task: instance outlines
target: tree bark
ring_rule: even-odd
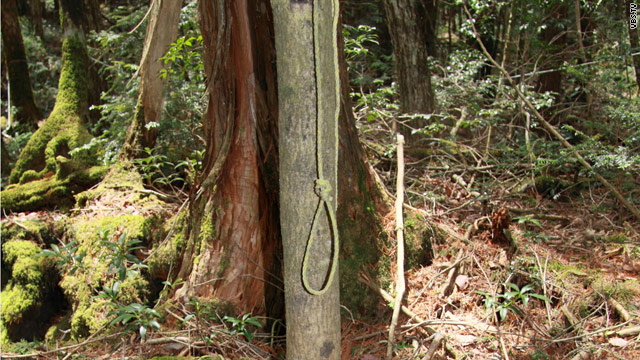
[[[185,239],[182,259],[173,278],[186,279],[186,284],[173,295],[179,299],[191,296],[214,298],[232,303],[239,313],[251,312],[281,319],[284,315],[279,197],[278,98],[276,83],[274,35],[271,8],[267,0],[248,6],[246,0],[224,1],[200,1],[199,7],[204,48],[203,57],[209,89],[209,104],[203,123],[206,145],[203,173],[199,188],[190,200],[189,218],[185,231],[181,237]],[[339,128],[338,228],[341,248],[340,284],[344,307],[361,316],[377,316],[379,302],[370,289],[358,282],[358,275],[362,270],[372,276],[381,254],[379,243],[381,229],[378,215],[386,206],[358,139],[347,87],[343,87],[341,97],[342,104]],[[348,84],[345,57],[340,50],[340,75],[344,84]]]
[[[203,176],[199,190],[191,202],[188,241],[178,276],[187,280],[184,286],[176,292],[176,297],[191,296],[214,298],[233,304],[238,313],[270,314],[277,309],[277,302],[272,300],[274,307],[266,308],[266,297],[282,297],[273,294],[282,286],[276,266],[279,234],[277,146],[277,98],[272,64],[275,60],[272,39],[271,17],[267,0],[260,0],[249,5],[247,0],[223,1],[206,1],[199,2],[204,49],[205,72],[210,85],[208,110],[203,120],[206,148]]]
[[[128,129],[123,147],[120,154],[121,160],[137,158],[143,154],[142,150],[147,147],[154,148],[157,136],[157,126],[146,127],[159,122],[161,117],[164,103],[163,91],[166,80],[159,78],[160,71],[165,66],[159,58],[165,55],[171,44],[177,37],[182,1],[174,0],[152,0],[144,47],[139,70],[141,79],[139,87],[139,95],[133,119]]]
[[[420,19],[426,14],[419,10],[428,8],[422,1],[406,0],[385,0],[384,4],[393,46],[396,78],[399,86],[400,107],[402,112],[406,113],[431,114],[435,108],[435,98],[431,82],[431,73],[427,60],[429,54],[426,42],[425,26],[420,26]],[[405,136],[407,143],[411,145],[415,143],[419,136],[412,134],[412,129],[420,129],[429,123],[425,118],[417,117],[406,122],[406,126],[401,126],[399,130]]]
[[[332,277],[337,267],[333,246],[339,242],[339,235],[331,229],[335,220],[332,213],[337,204],[337,149],[338,133],[334,127],[337,123],[336,110],[340,100],[335,88],[339,85],[337,62],[337,30],[334,26],[334,11],[338,5],[337,1],[315,1],[311,3],[292,3],[287,0],[273,1],[277,53],[287,56],[278,56],[278,86],[280,98],[279,142],[280,156],[280,205],[284,263],[285,297],[287,328],[287,358],[292,359],[340,359],[340,310],[338,277]],[[328,196],[314,193],[314,182],[325,180],[330,184]]]
[[[35,103],[34,97],[32,91],[25,50],[18,15],[16,0],[3,0],[1,4],[2,40],[4,46],[3,50],[8,76],[10,87],[10,97],[12,104],[18,108],[17,119],[18,123],[24,125],[26,129],[33,130],[37,129],[37,122],[42,119],[42,113]]]

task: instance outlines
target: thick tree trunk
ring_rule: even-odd
[[[37,129],[37,122],[42,119],[42,114],[38,107],[36,106],[32,91],[25,50],[17,11],[16,0],[3,0],[1,3],[1,9],[2,37],[4,58],[7,66],[8,77],[10,86],[10,97],[12,104],[18,108],[17,123],[24,125],[26,129],[33,130]]]
[[[178,276],[187,280],[184,286],[177,292],[177,296],[195,296],[218,299],[233,304],[239,313],[265,314],[267,297],[273,289],[266,289],[269,283],[282,287],[279,271],[275,266],[279,236],[277,146],[277,100],[272,65],[274,58],[268,1],[263,0],[250,4],[246,0],[226,1],[207,1],[199,2],[204,49],[205,69],[210,86],[208,110],[203,120],[207,149],[201,186],[191,205],[188,242]]]
[[[160,72],[164,65],[159,59],[166,53],[172,42],[176,39],[180,16],[182,1],[176,0],[152,0],[142,58],[139,70],[141,78],[137,105],[132,121],[127,131],[125,142],[120,155],[120,159],[133,159],[143,154],[141,150],[154,147],[157,135],[157,126],[147,127],[147,125],[160,122],[164,101],[163,92],[165,80],[159,77]]]
[[[424,13],[421,9],[427,8],[422,1],[406,0],[384,0],[385,9],[394,50],[395,68],[396,77],[399,86],[400,106],[402,112],[413,114],[431,114],[435,108],[435,98],[431,83],[431,72],[428,65],[427,58],[429,54],[426,42],[425,26],[420,26]],[[406,122],[406,126],[401,126],[400,131],[404,134],[408,144],[414,144],[418,136],[411,134],[412,129],[420,129],[429,123],[425,118],[417,117]]]
[[[181,263],[174,278],[186,279],[186,284],[174,295],[180,299],[191,296],[199,296],[231,302],[239,313],[252,312],[282,319],[284,314],[283,305],[282,254],[280,230],[278,156],[278,104],[276,86],[274,35],[271,8],[267,0],[248,6],[246,0],[224,1],[201,1],[199,6],[204,44],[204,61],[209,87],[209,105],[203,123],[207,146],[201,187],[190,201],[190,216],[183,237],[186,241]],[[384,211],[385,205],[358,140],[347,87],[343,87],[339,134],[338,222],[341,250],[340,285],[343,296],[343,305],[362,316],[374,316],[378,313],[379,298],[357,280],[359,271],[372,272],[381,257],[378,242],[380,238],[379,211]],[[346,84],[346,64],[340,51],[342,82]]]
[[[284,264],[285,298],[287,326],[287,358],[292,359],[340,359],[340,311],[337,263],[339,236],[332,228],[336,221],[334,210],[337,204],[337,144],[338,140],[337,119],[340,103],[340,93],[335,91],[339,85],[337,55],[337,1],[326,0],[309,3],[292,3],[288,0],[273,1],[278,59],[278,83],[280,107],[279,133],[280,167],[280,203]],[[318,184],[326,181],[326,194],[322,194]]]

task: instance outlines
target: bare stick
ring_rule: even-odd
[[[397,267],[396,292],[394,304],[394,309],[389,330],[389,336],[387,346],[386,358],[390,360],[393,354],[394,332],[397,325],[398,318],[402,305],[402,300],[406,287],[404,275],[404,249],[403,226],[403,213],[404,191],[404,138],[402,134],[397,134],[397,155],[398,159],[397,190],[395,206],[396,214],[396,229],[397,251]]]
[[[640,219],[640,211],[631,204],[615,187],[599,174],[595,172],[593,168],[578,152],[540,113],[531,102],[524,94],[519,86],[514,83],[513,79],[504,67],[497,63],[487,50],[484,44],[480,38],[473,22],[470,23],[473,29],[474,35],[483,52],[489,61],[502,73],[512,86],[521,100],[535,116],[547,131],[548,131],[562,143],[564,147],[570,150],[571,152],[581,165],[588,170],[593,173],[595,178],[607,188],[639,221]],[[470,19],[472,17],[465,5],[465,10]]]

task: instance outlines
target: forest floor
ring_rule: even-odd
[[[640,224],[616,204],[614,199],[595,183],[590,183],[579,192],[562,191],[554,197],[533,185],[526,186],[527,181],[509,181],[491,167],[476,166],[474,172],[451,164],[428,164],[408,157],[406,213],[417,213],[441,235],[431,248],[431,262],[405,271],[407,286],[403,310],[399,319],[394,346],[394,359],[640,359]],[[179,329],[184,316],[177,308],[168,316],[162,332],[157,332],[144,344],[117,333],[95,338],[65,351],[69,358],[148,358],[169,354],[193,355],[220,354],[226,359],[278,359],[283,352],[283,341],[274,343],[267,328],[256,334],[252,342],[230,335],[224,324],[205,329],[217,333],[216,339],[209,344],[197,339],[203,336],[196,331]],[[364,322],[343,315],[342,359],[384,359],[392,309],[382,307],[377,321]],[[394,169],[375,162],[378,174],[390,190],[395,180]],[[491,195],[474,192],[473,179],[491,179]],[[395,216],[391,213],[382,218],[387,234],[394,234]],[[56,352],[44,353],[36,359],[57,359]],[[396,248],[383,249],[394,260]],[[39,216],[53,216],[43,212]]]

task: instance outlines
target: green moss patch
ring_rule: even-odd
[[[430,265],[434,257],[433,244],[438,238],[438,234],[435,228],[431,226],[423,216],[417,213],[406,213],[404,221],[405,255],[405,266],[407,270]]]
[[[78,171],[63,179],[59,179],[53,176],[17,185],[13,185],[9,187],[1,193],[2,201],[2,208],[7,212],[21,212],[55,208],[60,209],[73,207],[74,201],[73,195],[81,191],[98,183],[106,173],[109,167],[97,166],[90,168]]]
[[[32,340],[36,338],[41,338],[44,334],[42,324],[48,321],[63,301],[57,285],[57,277],[53,266],[43,258],[34,256],[40,253],[40,247],[31,241],[23,240],[13,240],[2,244],[2,254],[3,268],[10,272],[9,279],[1,294],[2,300],[0,321],[2,330],[0,342],[5,345],[12,341],[24,339]]]

